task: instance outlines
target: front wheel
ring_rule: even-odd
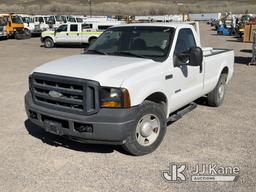
[[[137,156],[145,155],[150,153],[154,151],[161,143],[165,135],[166,131],[166,123],[165,110],[163,109],[163,105],[159,104],[149,101],[145,101],[141,106],[140,112],[137,115],[137,117],[134,124],[134,127],[131,132],[126,142],[123,146],[126,151],[127,151],[131,154]]]
[[[24,33],[25,37],[24,38],[26,39],[30,39],[32,35],[31,34],[30,30],[26,29],[24,29]]]
[[[44,44],[45,48],[53,48],[54,47],[54,43],[52,39],[51,38],[47,38],[44,40]]]
[[[208,94],[208,103],[210,106],[217,107],[221,106],[224,100],[226,91],[226,84],[227,74],[221,74],[220,78],[217,85],[213,91]]]

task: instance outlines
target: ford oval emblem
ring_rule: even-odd
[[[49,95],[54,98],[59,98],[63,96],[63,94],[56,91],[51,91],[50,90]]]

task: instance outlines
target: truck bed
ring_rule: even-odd
[[[220,76],[220,75],[224,69],[228,70],[228,74],[227,81],[228,83],[233,74],[234,66],[234,51],[230,49],[209,48],[203,48],[204,58],[204,74],[205,72],[204,79],[204,90],[205,94],[206,94],[212,90],[213,90],[217,83]]]
[[[232,49],[228,49],[214,48],[203,48],[203,51],[204,57],[207,57],[223,53],[231,51],[234,51]]]

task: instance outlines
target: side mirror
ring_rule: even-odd
[[[194,47],[196,48],[191,48],[189,52],[190,57],[188,65],[193,66],[201,66],[203,61],[203,52],[201,48],[199,47]]]
[[[176,67],[180,67],[180,65],[198,66],[202,66],[203,56],[203,52],[201,48],[199,47],[193,47],[195,48],[191,48],[189,51],[182,53],[176,53],[174,57],[174,66]]]
[[[11,26],[11,22],[9,20],[8,24],[10,28]]]

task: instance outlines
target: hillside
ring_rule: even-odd
[[[145,15],[164,14],[186,13],[193,12],[214,12],[218,11],[223,12],[230,12],[243,13],[246,11],[252,12],[250,13],[256,12],[256,0],[237,0],[233,1],[225,0],[168,0],[149,0],[145,1],[141,0],[113,0],[109,1],[99,0],[92,0],[92,10],[94,14],[106,15],[113,14]],[[22,13],[43,14],[53,13],[80,14],[89,14],[89,7],[88,0],[54,0],[56,1],[48,0],[0,0],[0,12],[18,12]]]

